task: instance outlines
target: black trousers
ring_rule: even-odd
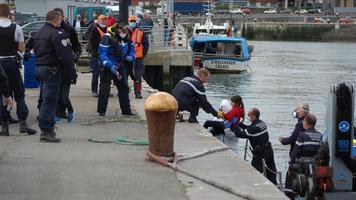
[[[107,110],[108,100],[109,102],[110,92],[111,81],[112,79],[118,91],[118,94],[119,102],[122,114],[126,114],[131,113],[130,101],[129,96],[129,91],[128,78],[126,66],[125,66],[118,68],[118,71],[121,76],[120,80],[109,70],[105,68],[100,73],[100,85],[98,103],[97,108],[97,112],[100,114],[105,114]]]
[[[66,111],[67,109],[68,113],[70,112],[74,112],[74,109],[71,102],[69,98],[70,89],[71,85],[70,83],[66,83],[62,82],[60,90],[60,93],[57,108],[56,116],[59,117],[65,117],[66,115]]]
[[[198,116],[199,112],[199,108],[201,107],[199,101],[197,100],[193,100],[182,104],[179,104],[178,112],[179,111],[188,111],[190,113],[190,117],[194,117]]]
[[[263,171],[263,159],[265,160],[266,166],[270,169],[266,169],[267,173],[267,177],[273,184],[277,185],[276,174],[274,173],[273,172],[277,172],[277,171],[274,159],[274,155],[273,150],[271,146],[269,146],[260,151],[261,152],[255,153],[253,151],[253,158],[251,164],[255,169],[262,173]],[[272,172],[270,171],[270,170],[274,171]]]
[[[0,64],[2,65],[5,72],[8,78],[9,83],[10,91],[17,105],[17,111],[16,109],[18,119],[21,120],[26,120],[28,116],[29,112],[28,108],[25,102],[25,91],[22,77],[19,64],[15,58],[9,58],[5,59],[0,59]],[[10,115],[10,112],[5,109],[7,108],[2,106],[2,102],[0,102],[1,104],[0,114],[1,118],[5,121],[9,119]]]
[[[210,127],[214,128],[210,131],[213,135],[213,136],[222,135],[220,134],[225,134],[224,129],[225,131],[224,122],[220,121],[216,121],[208,120],[204,123],[203,127],[207,129]]]

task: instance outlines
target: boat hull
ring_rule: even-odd
[[[240,73],[248,70],[249,66],[249,61],[236,60],[220,59],[208,59],[210,60],[205,60],[203,63],[203,67],[207,69],[212,73]]]

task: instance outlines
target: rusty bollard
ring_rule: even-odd
[[[173,147],[174,147],[174,134],[176,117],[178,106],[176,99],[171,95],[165,92],[158,92],[148,97],[146,101],[144,106],[145,110],[148,129],[149,152],[164,158],[168,160],[173,160],[175,155]]]

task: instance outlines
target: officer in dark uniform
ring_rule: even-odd
[[[97,111],[99,114],[99,116],[105,116],[106,111],[110,94],[110,90],[111,80],[112,80],[117,88],[120,106],[122,115],[134,115],[131,110],[129,95],[128,76],[127,70],[127,66],[133,63],[135,59],[135,49],[133,44],[127,34],[126,29],[124,24],[114,24],[112,27],[108,28],[107,33],[103,36],[101,42],[99,46],[99,54],[100,60],[102,64],[102,70],[100,73],[100,86],[98,104]]]
[[[5,104],[0,105],[0,122],[2,126],[2,128],[0,134],[2,136],[9,136],[9,126],[8,128],[9,120],[9,116],[3,116],[2,113],[6,113],[5,111],[12,107],[12,99],[10,95],[10,92],[8,80],[6,74],[3,69],[1,65],[0,66],[0,103],[4,102],[3,103]]]
[[[63,118],[67,118],[67,121],[70,122],[74,119],[74,109],[70,100],[69,97],[71,82],[66,75],[67,74],[63,74],[62,77],[61,89],[60,96],[58,103],[57,111],[56,116],[56,122],[60,122],[62,117]],[[60,8],[55,8],[54,10],[60,13],[62,18],[62,20],[60,28],[66,32],[69,37],[69,39],[72,49],[74,56],[74,61],[76,64],[79,60],[80,55],[82,51],[81,44],[78,39],[78,36],[74,28],[68,23],[63,20],[64,18],[64,14],[62,9]],[[68,112],[68,114],[66,114],[66,109]]]
[[[304,127],[303,126],[303,121],[305,117],[309,112],[309,105],[307,104],[298,103],[293,113],[293,117],[298,119],[298,121],[291,135],[287,137],[280,137],[279,140],[282,145],[290,145],[290,149],[289,154],[290,158],[291,158],[294,146],[295,146],[298,136],[305,131]],[[287,172],[285,184],[285,188],[290,189],[290,190],[286,190],[285,193],[288,197],[292,198],[295,197],[294,192],[289,192],[292,188],[292,181],[293,181]]]
[[[56,11],[48,11],[46,18],[46,24],[35,34],[33,41],[34,49],[36,56],[36,64],[37,66],[36,71],[37,77],[40,83],[43,102],[42,101],[38,119],[41,132],[40,142],[60,142],[61,140],[55,137],[54,124],[55,124],[54,119],[56,112],[59,95],[62,74],[66,74],[68,76],[68,80],[75,81],[77,76],[74,66],[72,50],[65,31],[59,28],[62,21],[62,18],[60,13]]]
[[[10,8],[8,4],[0,4],[0,62],[8,78],[10,89],[11,95],[14,95],[14,98],[17,104],[17,115],[20,122],[19,129],[20,133],[26,133],[30,135],[35,134],[36,130],[30,128],[27,124],[27,119],[29,111],[25,102],[25,91],[22,76],[20,70],[21,67],[17,58],[22,57],[24,50],[24,37],[23,33],[21,29],[18,25],[12,23],[9,18],[10,14]],[[10,115],[9,111],[5,110],[1,115],[6,116]],[[16,55],[19,53],[19,56]]]
[[[265,163],[268,169],[266,170],[267,174],[267,178],[274,184],[277,184],[276,177],[276,168],[274,158],[273,150],[270,142],[269,141],[269,135],[267,129],[267,125],[263,121],[259,119],[260,113],[257,108],[251,108],[248,114],[252,125],[246,125],[242,123],[234,130],[235,135],[239,138],[248,138],[251,145],[252,149],[253,158],[251,163],[253,167],[262,173],[263,171],[263,158],[265,161]]]
[[[310,114],[306,115],[303,121],[303,127],[305,128],[305,132],[300,134],[297,139],[295,147],[293,149],[291,157],[291,162],[295,162],[297,158],[306,157],[310,157],[312,158],[316,156],[322,140],[322,135],[320,132],[316,131],[315,126],[317,120],[315,116],[313,114]]]
[[[176,99],[178,103],[178,111],[182,111],[186,110],[186,111],[190,112],[190,116],[187,122],[194,123],[198,123],[196,118],[199,112],[199,108],[202,108],[206,112],[211,114],[216,117],[219,116],[217,112],[208,101],[205,92],[205,88],[203,84],[208,82],[210,75],[209,71],[203,67],[197,72],[197,76],[187,77],[181,80],[175,87],[172,91],[172,94]]]

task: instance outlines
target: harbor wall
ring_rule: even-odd
[[[347,41],[356,42],[356,24],[318,24],[296,23],[286,23],[282,24],[278,23],[247,23],[243,24],[240,24],[240,28],[242,36],[250,40],[262,40],[285,41],[315,41],[319,42],[336,41]]]

